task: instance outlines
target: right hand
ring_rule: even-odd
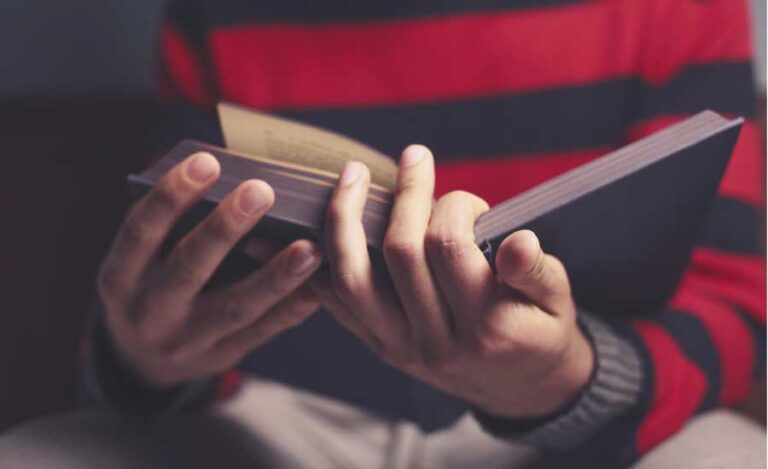
[[[261,268],[237,283],[203,294],[201,290],[222,260],[238,240],[252,228],[274,203],[274,192],[264,181],[252,180],[243,182],[173,248],[166,258],[158,259],[158,252],[169,231],[180,216],[204,195],[221,174],[218,161],[208,153],[196,153],[170,170],[152,190],[130,210],[99,273],[97,290],[106,309],[106,326],[118,355],[152,388],[162,389],[194,379],[213,375],[231,368],[248,352],[283,331],[301,322],[318,308],[318,301],[308,288],[302,286],[321,264],[317,247],[305,240],[294,241],[278,253]]]

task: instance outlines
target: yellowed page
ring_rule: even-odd
[[[232,150],[280,161],[319,169],[339,174],[346,162],[353,160],[362,162],[369,167],[372,177],[372,182],[392,191],[395,186],[397,166],[390,158],[364,144],[330,131],[256,111],[228,103],[219,103],[218,108],[219,116],[226,146]]]

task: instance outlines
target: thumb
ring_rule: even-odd
[[[525,295],[532,302],[551,314],[556,315],[561,315],[573,310],[570,287],[565,268],[559,260],[554,257],[543,252],[538,239],[531,230],[521,230],[511,234],[501,243],[497,251],[495,260],[497,272],[501,280],[507,285]]]

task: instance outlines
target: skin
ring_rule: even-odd
[[[247,353],[280,332],[301,322],[318,308],[318,300],[312,292],[302,286],[320,265],[320,254],[314,245],[306,240],[296,241],[280,251],[262,268],[237,283],[218,290],[201,292],[204,285],[234,244],[267,212],[274,202],[274,192],[265,182],[254,180],[245,181],[223,200],[213,212],[178,243],[164,260],[158,257],[160,246],[176,220],[203,195],[219,176],[220,168],[216,158],[204,152],[191,156],[170,171],[155,188],[130,210],[99,273],[98,291],[106,312],[106,325],[118,353],[150,387],[162,389],[193,379],[212,375],[229,369]]]
[[[230,249],[272,206],[275,194],[263,181],[245,181],[161,260],[157,253],[172,224],[219,178],[220,167],[213,156],[203,153],[193,155],[173,169],[130,211],[98,276],[98,291],[106,310],[106,326],[121,357],[151,386],[159,389],[228,370],[246,354],[284,330],[303,321],[322,303],[343,324],[390,364],[494,415],[513,417],[532,417],[548,414],[568,404],[587,383],[594,367],[593,350],[576,324],[576,314],[565,269],[557,259],[544,253],[530,230],[513,233],[499,246],[495,274],[474,242],[473,227],[476,218],[489,208],[481,199],[462,191],[445,195],[433,207],[434,159],[427,148],[416,145],[406,148],[401,159],[394,209],[383,247],[390,276],[373,271],[360,219],[371,177],[365,165],[351,162],[345,169],[332,196],[327,214],[325,250],[331,269],[319,272],[320,254],[310,241],[300,240],[278,250],[254,239],[245,250],[267,262],[264,267],[237,283],[215,291],[200,291]]]
[[[415,144],[404,151],[400,163],[395,202],[383,246],[389,277],[371,269],[361,218],[370,179],[369,171],[361,163],[350,163],[343,172],[330,202],[326,223],[326,254],[331,268],[328,276],[316,275],[310,285],[332,315],[392,365],[492,414],[510,417],[532,417],[545,415],[567,405],[589,381],[594,364],[593,350],[576,323],[576,313],[566,272],[559,260],[543,252],[534,233],[520,230],[504,240],[497,253],[495,274],[474,241],[473,228],[476,218],[489,208],[483,200],[464,192],[449,192],[433,206],[434,160],[429,149]]]

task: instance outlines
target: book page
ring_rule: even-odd
[[[394,190],[398,168],[392,159],[364,144],[336,133],[287,119],[255,111],[228,103],[219,103],[218,107],[219,117],[226,146],[232,150],[280,161],[314,168],[339,174],[347,161],[359,161],[367,165],[371,172],[372,182],[388,190]]]

